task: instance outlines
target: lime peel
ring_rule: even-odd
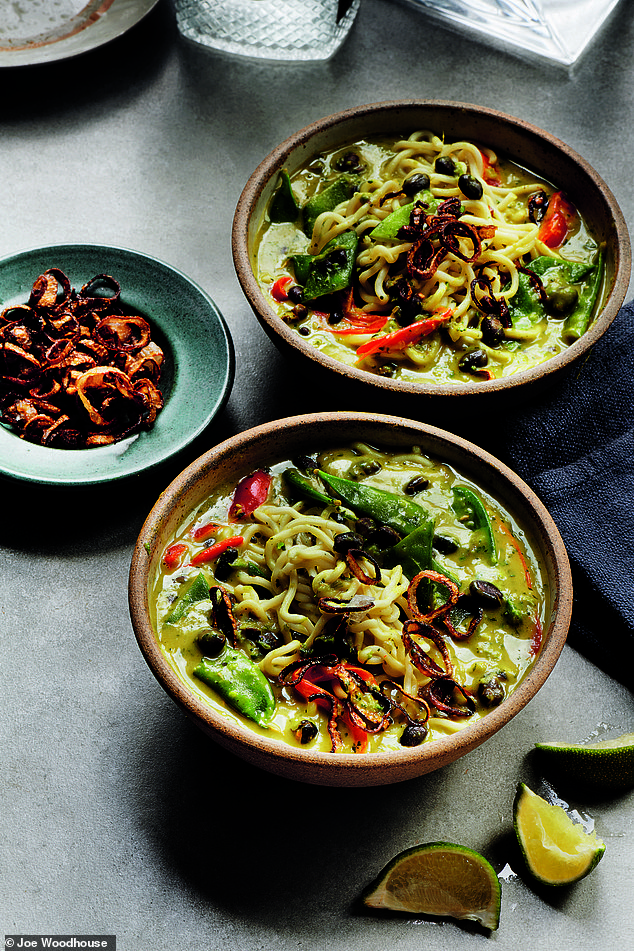
[[[432,842],[412,847],[396,855],[383,869],[377,877],[363,892],[362,899],[365,905],[371,908],[476,921],[489,930],[497,930],[499,923],[501,894],[499,881],[493,867],[482,855],[464,846],[445,842]]]
[[[605,852],[605,845],[596,835],[594,831],[587,833],[579,823],[575,823],[561,806],[547,802],[522,783],[518,787],[514,803],[514,829],[529,872],[537,880],[544,884],[555,886],[567,885],[580,880],[593,870]]]
[[[559,742],[544,742],[535,744],[543,763],[549,763],[565,776],[566,780],[605,788],[622,789],[634,786],[634,733],[628,733],[615,738],[601,740],[586,744],[574,744]]]

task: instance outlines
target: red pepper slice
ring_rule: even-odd
[[[279,278],[274,282],[270,292],[273,299],[280,303],[287,301],[288,297],[287,290],[292,281],[290,276],[286,275]]]
[[[268,495],[272,479],[270,474],[263,470],[258,470],[242,480],[236,488],[229,511],[229,520],[233,521],[250,516],[259,506],[265,502]]]
[[[188,546],[183,543],[176,543],[167,548],[164,553],[162,561],[164,568],[168,571],[172,571],[181,564],[184,555],[188,550]]]
[[[189,534],[193,540],[199,542],[204,541],[213,536],[218,531],[220,526],[214,523],[208,523],[191,530]]]
[[[393,332],[379,336],[361,345],[356,351],[357,356],[361,357],[385,351],[396,350],[401,350],[416,343],[433,332],[449,320],[453,311],[449,309],[441,314],[419,321]]]
[[[501,521],[498,522],[500,528],[508,538],[511,544],[515,549],[519,557],[524,571],[526,583],[529,590],[532,590],[533,586],[529,569],[525,558],[517,540],[505,524]]]
[[[354,305],[353,300],[353,290],[350,288],[343,302],[343,321],[334,327],[328,324],[328,315],[324,315],[324,329],[336,335],[345,335],[375,333],[381,330],[389,320],[388,316],[366,312]]]
[[[481,152],[483,163],[483,178],[490,184],[494,186],[500,185],[501,181],[499,177],[499,169],[493,164],[485,153]]]
[[[233,536],[222,540],[209,547],[204,549],[192,558],[190,564],[196,566],[208,563],[218,557],[221,553],[229,548],[237,548],[245,542],[243,536]]]
[[[333,752],[337,751],[341,743],[336,726],[336,721],[339,717],[343,720],[350,735],[354,751],[359,754],[367,751],[369,736],[368,732],[355,722],[353,714],[334,694],[318,684],[318,681],[329,681],[334,685],[338,680],[336,668],[325,666],[316,666],[311,670],[310,679],[303,675],[298,681],[293,683],[293,688],[307,701],[313,701],[325,707],[329,714],[329,731],[333,744]],[[339,666],[344,669],[358,675],[364,682],[377,684],[375,678],[369,671],[343,661]]]
[[[574,226],[577,220],[577,213],[575,208],[561,192],[554,192],[549,201],[547,210],[538,233],[538,238],[550,248],[558,248],[566,238],[569,232]]]
[[[347,709],[343,709],[341,719],[343,720],[352,740],[352,745],[354,752],[358,754],[367,752],[369,740],[369,734],[354,722],[350,713]]]
[[[334,327],[330,325],[326,322],[324,329],[327,329],[331,334],[340,335],[373,334],[378,332],[384,327],[388,320],[388,315],[364,314],[369,319],[363,320],[360,315],[356,322],[346,322],[344,327],[343,322]]]
[[[543,634],[542,624],[539,618],[535,615],[535,629],[531,641],[530,652],[533,656],[537,654],[541,646]]]

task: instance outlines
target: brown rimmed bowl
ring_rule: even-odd
[[[228,439],[204,454],[186,468],[161,495],[145,521],[134,550],[129,577],[129,604],[133,627],[140,648],[153,674],[171,697],[200,728],[222,746],[258,767],[295,780],[330,786],[368,786],[393,783],[413,778],[450,763],[482,744],[520,712],[547,680],[565,644],[572,610],[572,586],[567,553],[557,529],[543,504],[520,478],[493,456],[459,437],[426,424],[384,415],[347,412],[297,416],[265,424]],[[338,754],[291,747],[282,741],[263,736],[231,721],[208,705],[181,679],[163,653],[150,619],[149,596],[165,545],[170,541],[177,526],[220,485],[263,466],[332,445],[345,445],[358,440],[386,448],[419,446],[437,461],[448,463],[492,494],[529,534],[545,569],[550,595],[544,626],[542,646],[533,666],[518,687],[492,712],[455,734],[411,749],[364,754]]]
[[[407,100],[366,104],[318,120],[287,138],[258,165],[240,195],[233,222],[232,246],[235,269],[243,291],[259,323],[278,348],[317,384],[330,382],[357,399],[364,408],[395,411],[418,416],[426,410],[441,411],[443,420],[457,418],[467,405],[508,404],[509,398],[522,401],[556,380],[587,353],[612,323],[627,293],[631,267],[631,252],[628,231],[618,204],[604,181],[580,155],[554,136],[529,123],[486,107],[455,102],[424,100]],[[321,153],[367,137],[410,134],[419,129],[428,129],[450,140],[471,140],[491,148],[565,190],[588,224],[595,239],[606,244],[606,280],[602,306],[590,329],[567,349],[539,366],[502,379],[455,384],[440,384],[392,380],[343,363],[317,350],[279,317],[259,285],[254,270],[257,234],[283,167],[291,174]]]

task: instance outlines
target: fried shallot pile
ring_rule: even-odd
[[[0,410],[2,421],[11,425],[23,439],[49,447],[72,449],[100,446],[116,442],[139,430],[151,428],[164,403],[158,385],[164,353],[151,339],[150,325],[143,317],[126,314],[120,300],[120,284],[109,275],[96,275],[78,291],[72,288],[68,277],[59,269],[51,268],[35,279],[28,303],[7,307],[0,315]]]

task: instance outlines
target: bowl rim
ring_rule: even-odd
[[[520,387],[544,381],[578,360],[597,342],[616,317],[628,291],[632,260],[629,232],[622,212],[608,185],[590,163],[560,139],[532,123],[495,109],[466,102],[436,99],[406,99],[378,101],[349,108],[315,120],[289,136],[262,159],[247,181],[239,198],[234,215],[231,237],[233,263],[242,290],[252,310],[269,336],[285,348],[295,350],[306,360],[349,381],[369,385],[393,395],[420,397],[451,397],[454,401],[460,398],[514,392]],[[456,384],[397,381],[343,363],[318,350],[293,331],[275,312],[260,288],[251,266],[249,251],[249,220],[262,189],[295,149],[306,145],[312,137],[326,130],[365,117],[376,118],[393,111],[408,112],[425,108],[455,110],[507,124],[538,141],[545,142],[579,167],[592,182],[611,213],[616,239],[616,267],[613,287],[602,311],[588,330],[562,352],[536,366],[503,378]]]
[[[233,436],[213,447],[185,468],[162,493],[146,518],[137,540],[131,561],[128,590],[130,614],[135,635],[142,654],[159,683],[179,706],[222,745],[250,749],[269,760],[269,764],[258,763],[275,771],[274,762],[295,766],[300,770],[332,771],[352,776],[374,767],[400,770],[415,776],[425,770],[417,767],[429,761],[450,762],[484,742],[522,710],[542,686],[552,671],[564,647],[572,615],[572,578],[566,549],[554,521],[541,501],[521,478],[496,457],[463,438],[425,423],[377,413],[349,412],[326,412],[307,414],[268,422]],[[493,471],[517,497],[521,496],[534,519],[542,540],[542,548],[551,558],[552,567],[551,616],[537,660],[519,685],[501,705],[456,733],[412,749],[345,755],[295,748],[281,740],[263,736],[219,714],[194,693],[177,674],[163,653],[149,619],[148,608],[148,591],[152,552],[157,550],[161,524],[170,511],[182,504],[197,483],[239,452],[260,445],[265,446],[268,438],[281,427],[299,432],[307,425],[330,426],[335,431],[343,422],[347,427],[361,424],[385,432],[395,428],[409,431],[433,442],[432,453],[442,460],[437,447],[451,447]],[[182,506],[182,515],[191,510]]]

